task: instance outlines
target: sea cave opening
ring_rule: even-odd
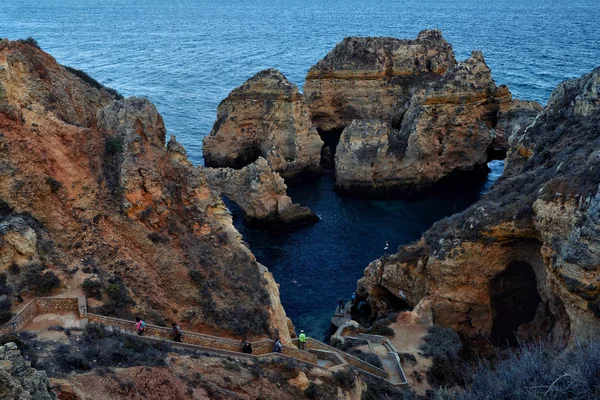
[[[324,170],[328,172],[333,172],[335,169],[335,159],[336,149],[341,137],[343,130],[346,128],[344,127],[334,129],[330,130],[316,129],[324,144],[321,151],[321,165]]]
[[[537,309],[541,299],[537,287],[535,272],[529,263],[522,261],[512,261],[505,270],[492,279],[490,283],[490,296],[493,315],[493,325],[491,333],[491,339],[494,344],[500,347],[511,346],[516,346],[518,342],[516,331],[522,325],[531,321],[535,318]]]

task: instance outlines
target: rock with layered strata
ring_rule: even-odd
[[[440,30],[427,30],[419,33],[417,39],[405,40],[387,37],[347,37],[313,67],[309,70],[304,87],[304,95],[312,116],[313,124],[326,135],[331,131],[340,131],[350,124],[353,120],[378,119],[396,126],[400,122],[400,117],[397,112],[410,97],[412,89],[424,86],[440,77],[449,68],[455,64],[455,57],[451,45],[443,39]]]
[[[323,143],[312,125],[308,109],[296,85],[292,84],[276,69],[268,69],[260,72],[232,91],[226,99],[222,101],[218,108],[216,121],[211,132],[203,141],[203,151],[206,167],[221,167],[240,168],[254,162],[260,155],[267,160],[272,169],[286,178],[305,172],[312,173],[320,172],[320,156]]]
[[[288,226],[314,222],[318,221],[318,217],[307,208],[293,203],[290,197],[286,193],[287,187],[284,181],[277,173],[272,170],[264,158],[260,157],[257,161],[239,170],[228,168],[208,168],[204,169],[211,186],[237,204],[243,210],[246,224],[275,225]]]
[[[551,96],[548,104],[515,144],[514,157],[508,164],[504,174],[486,196],[465,211],[437,223],[416,243],[402,247],[397,254],[375,261],[368,266],[359,284],[359,296],[368,296],[372,309],[380,315],[391,308],[399,298],[414,306],[426,299],[431,303],[434,322],[455,329],[475,348],[485,350],[492,343],[500,345],[540,337],[562,345],[576,338],[600,333],[600,173],[600,95],[600,67],[583,77],[560,84]]]
[[[532,122],[536,114],[531,112],[536,107],[527,103],[514,103],[507,86],[496,86],[481,52],[475,51],[468,59],[450,67],[441,78],[431,83],[425,88],[414,91],[402,115],[402,121],[399,129],[394,129],[384,121],[355,121],[343,131],[336,153],[336,188],[348,191],[365,191],[377,193],[399,191],[405,193],[424,189],[457,172],[485,168],[490,154],[497,147],[501,151],[506,149],[505,132],[515,135]]]

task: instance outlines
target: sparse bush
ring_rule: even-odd
[[[102,294],[103,286],[100,280],[96,279],[86,278],[82,284],[82,289],[86,296],[99,300],[103,299],[102,298]]]
[[[335,371],[332,375],[334,380],[338,386],[345,390],[352,390],[355,386],[355,375],[353,371],[348,369],[343,369],[345,370]]]
[[[554,400],[563,399],[590,400],[600,398],[600,341],[596,338],[586,342],[577,342],[562,353],[539,343],[531,343],[522,345],[519,352],[513,352],[505,359],[492,366],[488,361],[481,361],[472,382],[463,393],[456,394],[457,400],[474,400],[483,398],[546,399]]]
[[[44,269],[40,264],[31,264],[25,270],[22,277],[27,289],[33,291],[39,295],[46,295],[52,292],[52,290],[60,286],[60,279],[51,271],[43,271]]]
[[[114,98],[118,100],[123,99],[123,96],[118,93],[115,89],[107,87],[103,85],[89,75],[83,71],[67,66],[62,66],[71,73],[79,78],[86,83],[95,88],[99,90],[104,90],[110,94]]]
[[[388,326],[391,324],[392,320],[387,318],[385,319],[380,319],[375,321],[372,325],[368,332],[368,333],[376,335],[390,336],[394,336],[395,334],[394,330]]]
[[[38,43],[34,38],[30,37],[26,38],[28,39],[21,39],[17,40],[17,42],[27,44],[34,47],[38,49],[41,49]]]
[[[111,136],[105,139],[105,154],[112,156],[122,153],[124,149],[124,145],[123,138],[119,135]]]
[[[122,317],[129,317],[129,306],[135,304],[135,303],[128,294],[127,290],[120,278],[116,277],[110,279],[110,283],[104,291],[108,298],[108,301],[100,307],[101,313],[113,316]]]
[[[170,239],[169,236],[162,234],[154,232],[152,232],[148,234],[148,238],[155,244],[160,244],[169,243]]]
[[[413,399],[412,393],[408,390],[403,390],[393,386],[384,380],[366,375],[361,375],[361,379],[366,385],[366,390],[362,392],[361,400],[409,400]]]
[[[55,178],[49,176],[46,178],[46,182],[50,187],[51,191],[54,193],[58,191],[62,187],[62,183],[55,179]]]
[[[16,275],[20,274],[20,267],[16,264],[14,263],[9,266],[8,270],[12,275]]]
[[[375,354],[371,353],[366,353],[360,350],[356,349],[349,350],[349,354],[353,355],[361,360],[366,362],[379,368],[383,368],[382,362],[381,361],[379,357]]]
[[[309,399],[318,399],[322,398],[320,388],[315,383],[311,382],[310,382],[308,386],[303,392],[304,397],[308,398]]]
[[[437,387],[444,386],[452,386],[464,383],[463,373],[464,371],[464,363],[459,356],[462,349],[462,343],[457,333],[453,330],[436,325],[428,329],[426,337],[424,338],[425,342],[420,348],[424,356],[432,358],[432,365],[428,372],[428,379],[431,384]]]

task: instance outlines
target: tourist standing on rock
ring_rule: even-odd
[[[344,302],[342,298],[339,298],[338,303],[339,309],[341,313],[344,310],[345,306]]]
[[[282,344],[279,338],[277,338],[274,343],[274,347],[273,351],[279,353],[283,352],[282,351]]]
[[[173,341],[178,342],[182,342],[182,337],[181,328],[174,322],[170,325],[172,325],[173,335],[174,333]]]
[[[136,331],[139,336],[143,336],[145,330],[146,324],[147,323],[140,318],[141,317],[136,317],[136,322],[135,327]]]
[[[252,354],[252,346],[250,342],[248,341],[243,340],[242,343],[242,352],[248,354]]]
[[[301,332],[299,336],[300,350],[305,350],[306,344],[306,336],[303,330],[301,330]]]
[[[351,298],[351,302],[353,306],[356,300],[356,294],[357,293],[353,292]]]

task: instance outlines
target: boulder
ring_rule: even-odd
[[[15,343],[10,342],[0,347],[0,398],[5,399],[30,400],[52,400],[56,399],[56,395],[51,390],[49,381],[45,372],[37,370],[31,367],[30,363],[24,359]]]
[[[266,159],[273,170],[288,178],[305,172],[312,173],[320,173],[320,156],[323,143],[312,125],[308,109],[296,85],[291,84],[280,72],[274,69],[268,69],[258,73],[232,92],[220,103],[217,113],[217,119],[210,134],[203,139],[203,151],[206,167],[220,167],[241,168],[253,162],[260,156]]]
[[[271,225],[288,226],[314,222],[318,221],[318,217],[307,208],[293,203],[286,193],[287,187],[284,181],[277,173],[272,170],[264,158],[260,157],[255,162],[239,170],[228,168],[208,168],[204,170],[211,186],[234,202],[244,211],[245,223],[257,225]]]

